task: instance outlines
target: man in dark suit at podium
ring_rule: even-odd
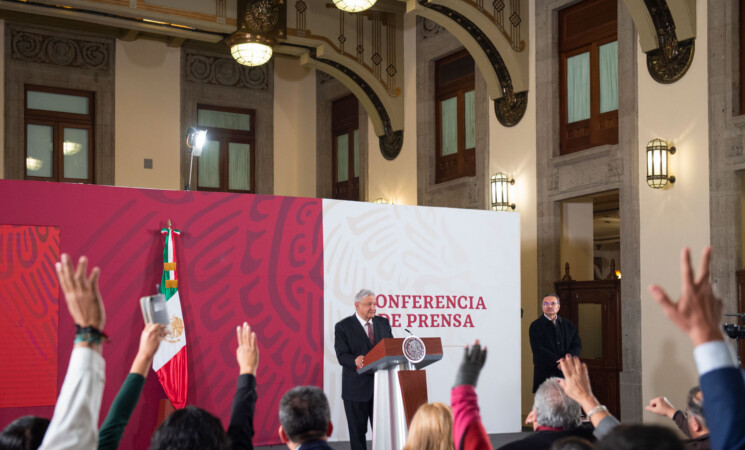
[[[393,337],[389,321],[385,318],[376,316],[375,294],[367,289],[362,289],[356,294],[354,302],[356,313],[338,322],[335,326],[335,349],[338,360],[343,368],[342,375],[342,394],[349,430],[351,449],[356,450],[366,450],[366,442],[367,422],[372,423],[374,384],[374,374],[358,374],[356,370],[364,366],[364,357],[381,339]]]

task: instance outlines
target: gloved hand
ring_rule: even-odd
[[[457,373],[454,386],[466,385],[470,385],[475,387],[481,370],[484,365],[487,351],[485,347],[482,351],[479,341],[477,339],[471,348],[465,347],[464,356]]]

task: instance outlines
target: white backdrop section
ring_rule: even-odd
[[[334,352],[334,324],[354,313],[353,297],[361,288],[368,288],[378,294],[379,315],[400,314],[398,327],[393,327],[393,337],[406,337],[406,327],[419,337],[442,337],[445,357],[426,369],[429,401],[450,404],[450,391],[466,344],[478,338],[489,348],[489,354],[477,387],[483,422],[489,433],[516,432],[520,430],[520,256],[519,215],[515,213],[349,202],[323,199],[324,270],[324,389],[330,401],[334,431],[331,440],[348,440],[348,432],[341,392],[341,368]],[[462,326],[467,314],[474,327],[453,326],[455,314],[459,314]],[[399,298],[399,308],[390,308],[390,295]],[[477,305],[480,296],[484,309],[461,309]],[[433,320],[436,324],[446,323],[449,314],[451,326],[432,327]],[[430,308],[425,307],[425,296],[430,296]],[[402,307],[403,295],[407,295],[407,307]],[[420,314],[425,316],[426,328]]]

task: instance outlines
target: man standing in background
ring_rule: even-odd
[[[376,316],[375,294],[367,289],[362,289],[356,295],[354,301],[356,312],[351,316],[341,320],[335,326],[335,340],[334,344],[337,358],[343,368],[342,375],[342,394],[349,430],[351,449],[356,450],[366,450],[366,443],[367,421],[372,425],[374,382],[374,373],[358,374],[357,370],[364,366],[364,357],[381,339],[393,337],[389,321],[385,318]]]
[[[558,361],[568,353],[579,358],[582,346],[576,327],[568,320],[558,316],[560,305],[559,297],[555,294],[548,294],[543,298],[542,305],[543,315],[531,323],[529,330],[529,336],[533,357],[534,371],[532,392],[535,393],[539,386],[547,379],[551,377],[564,377],[558,366]]]

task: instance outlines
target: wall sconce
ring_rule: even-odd
[[[339,9],[346,12],[358,12],[363,11],[371,7],[375,4],[377,0],[333,0],[334,5]]]
[[[192,175],[193,162],[194,156],[200,157],[207,138],[207,130],[193,127],[189,127],[186,134],[186,145],[189,150],[191,155],[190,164],[189,179],[185,187],[185,190],[189,191]]]
[[[675,177],[668,174],[668,158],[670,154],[675,154],[677,148],[673,147],[669,147],[666,141],[657,138],[650,141],[646,146],[647,160],[647,182],[650,187],[657,189],[663,188],[668,182],[673,183],[676,181]]]
[[[493,211],[507,211],[510,209],[514,210],[516,206],[514,203],[509,203],[509,185],[515,185],[515,179],[509,179],[507,175],[501,172],[494,174],[491,178],[491,206]]]

